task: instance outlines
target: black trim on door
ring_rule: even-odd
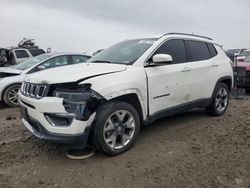
[[[212,98],[203,98],[205,99],[200,99],[189,102],[182,104],[169,108],[162,110],[151,115],[145,120],[144,119],[144,124],[148,125],[161,118],[175,114],[182,112],[184,112],[190,110],[194,108],[203,108],[207,107],[211,104],[212,100]]]
[[[67,64],[72,65],[73,64],[73,60],[72,55],[66,55],[68,56],[67,59],[69,63]]]
[[[184,42],[186,50],[186,56],[187,62],[185,63],[189,63],[192,62],[190,51],[189,47],[187,43],[187,40],[184,40]]]

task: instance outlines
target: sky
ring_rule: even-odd
[[[34,38],[37,45],[46,50],[49,46],[54,51],[79,51],[92,52],[96,50],[106,48],[118,42],[128,39],[159,36],[169,32],[183,32],[204,35],[212,38],[217,42],[223,45],[225,49],[230,48],[250,48],[250,0],[150,0],[106,0],[104,1],[98,0],[0,0],[0,47],[15,46],[23,38]]]

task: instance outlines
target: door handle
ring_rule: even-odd
[[[191,71],[191,68],[186,67],[181,70],[183,72],[187,72]]]
[[[214,63],[210,66],[214,67],[218,67],[219,65]]]

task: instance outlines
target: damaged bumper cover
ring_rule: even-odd
[[[102,97],[93,91],[89,88],[71,89],[59,88],[55,88],[51,94],[51,96],[44,97],[40,99],[36,99],[20,94],[20,106],[22,115],[22,119],[23,123],[28,130],[38,138],[50,141],[62,143],[69,143],[73,144],[81,142],[81,144],[85,145],[87,141],[91,125],[95,117],[95,112],[100,104]]]
[[[26,128],[34,135],[38,138],[44,140],[57,143],[72,144],[78,144],[84,147],[87,145],[88,136],[90,131],[90,127],[86,127],[83,133],[79,134],[73,135],[62,134],[52,133],[45,129],[38,121],[29,119],[22,119],[22,121]]]

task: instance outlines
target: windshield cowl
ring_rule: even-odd
[[[96,60],[94,61],[89,62],[92,63],[101,63],[114,64],[120,64],[124,65],[124,63],[120,62],[112,62],[104,60]],[[125,65],[126,65],[126,64],[125,63]]]

